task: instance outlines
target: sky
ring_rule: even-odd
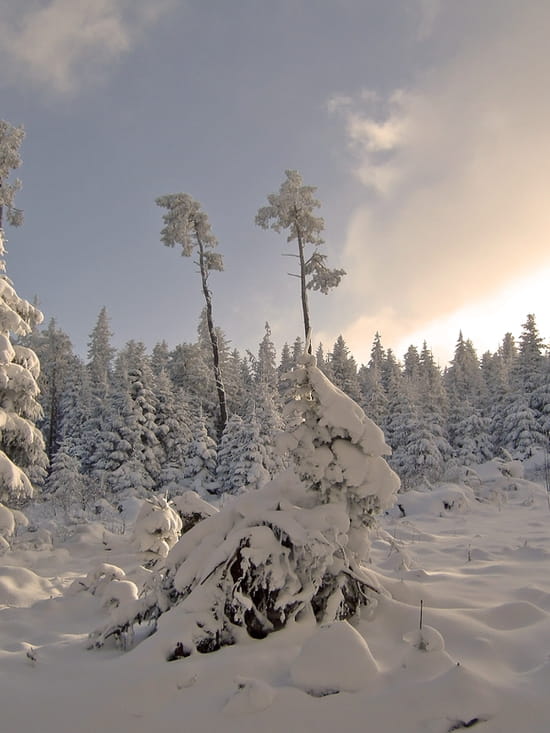
[[[52,318],[70,335],[75,350],[85,357],[88,338],[103,305],[108,310],[116,347],[133,338],[149,346],[166,339],[170,347],[194,340],[203,301],[195,265],[161,243],[162,211],[154,204],[157,196],[181,191],[193,195],[207,212],[226,268],[210,276],[215,321],[235,348],[256,350],[268,321],[278,348],[302,334],[299,293],[285,236],[260,229],[253,223],[257,210],[282,183],[285,169],[298,169],[307,184],[316,186],[325,227],[323,251],[329,265],[348,271],[340,286],[328,295],[311,293],[313,344],[322,342],[327,353],[340,333],[358,362],[367,363],[375,332],[401,358],[409,344],[427,342],[442,365],[451,357],[460,329],[479,351],[496,350],[507,330],[518,336],[527,313],[535,313],[542,337],[550,339],[550,315],[546,295],[550,274],[550,207],[546,199],[550,175],[549,4],[534,0],[339,0],[155,0],[0,0],[0,117],[27,130],[18,175],[24,183],[16,203],[26,212],[24,226],[8,230],[7,272],[22,297],[38,300],[47,322]]]

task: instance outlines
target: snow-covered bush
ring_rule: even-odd
[[[145,500],[136,519],[133,534],[134,542],[140,552],[150,552],[165,558],[171,548],[177,541],[181,533],[182,523],[180,516],[170,502],[162,497],[151,496],[149,499]]]
[[[118,566],[107,563],[101,563],[98,567],[91,571],[83,578],[73,581],[67,592],[70,596],[86,591],[95,596],[100,600],[102,607],[108,610],[113,622],[126,617],[128,606],[138,599],[138,588],[136,584],[127,578],[124,570]]]
[[[121,580],[125,578],[125,571],[121,568],[115,565],[107,563],[101,563],[87,574],[84,578],[77,578],[69,587],[68,594],[73,595],[82,591],[87,591],[93,595],[97,595],[102,598],[103,591],[115,580]]]
[[[30,522],[23,512],[15,509],[11,509],[0,503],[0,552],[8,550],[13,544],[17,531],[21,528],[27,528]]]
[[[194,490],[189,490],[180,495],[174,496],[170,501],[178,513],[182,521],[181,534],[185,533],[202,520],[217,513],[217,508],[203,499]]]
[[[7,551],[10,547],[10,541],[15,531],[15,518],[12,511],[7,507],[0,503],[0,552]]]
[[[248,636],[261,639],[301,615],[313,615],[321,624],[352,617],[375,600],[381,589],[375,577],[363,567],[369,550],[369,528],[374,524],[374,514],[392,505],[400,481],[381,456],[390,452],[379,429],[348,396],[333,386],[315,365],[313,357],[304,356],[302,365],[289,376],[292,387],[285,409],[292,425],[284,440],[297,463],[260,489],[240,496],[182,536],[165,560],[164,568],[157,572],[152,591],[134,604],[133,612],[124,623],[110,625],[93,635],[98,646],[111,636],[124,638],[139,623],[149,623],[167,659],[177,659],[196,651],[209,652]]]

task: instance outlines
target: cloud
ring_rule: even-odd
[[[27,82],[60,93],[74,92],[84,83],[97,78],[122,56],[132,50],[148,28],[173,4],[173,0],[155,0],[154,4],[146,0],[50,0],[43,2],[24,0],[9,5],[5,0],[1,4],[3,17],[0,27],[0,61],[3,84],[18,84]]]
[[[349,274],[342,286],[354,304],[344,336],[353,350],[361,351],[377,329],[390,346],[423,326],[487,296],[550,262],[550,207],[548,203],[548,182],[550,174],[550,139],[547,122],[550,117],[550,98],[546,92],[548,67],[547,34],[550,24],[550,8],[534,1],[519,8],[513,4],[494,4],[496,16],[479,18],[475,33],[468,33],[468,25],[462,17],[462,36],[451,56],[407,88],[383,98],[370,93],[333,99],[330,106],[343,118],[357,177],[365,187],[364,203],[355,210],[348,227],[345,263]],[[453,22],[448,16],[435,18],[434,23]],[[445,28],[438,27],[432,33],[443,33]]]

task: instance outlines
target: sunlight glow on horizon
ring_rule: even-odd
[[[396,355],[400,360],[410,345],[414,344],[420,350],[425,341],[442,368],[452,359],[460,331],[465,339],[471,340],[479,357],[487,351],[496,352],[506,332],[512,332],[517,344],[527,314],[534,313],[539,332],[545,342],[550,341],[550,314],[548,310],[548,285],[550,281],[550,264],[541,270],[510,285],[489,297],[475,302],[456,311],[448,316],[432,321],[400,340],[396,349]]]

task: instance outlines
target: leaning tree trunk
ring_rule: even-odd
[[[220,412],[220,418],[218,428],[218,438],[220,438],[227,422],[227,414],[226,395],[221,372],[220,364],[218,340],[213,321],[211,294],[207,284],[208,272],[204,259],[204,250],[202,241],[197,231],[197,239],[199,247],[199,262],[202,284],[202,288],[206,303],[206,311],[208,330],[212,348],[213,360],[213,367]]]

